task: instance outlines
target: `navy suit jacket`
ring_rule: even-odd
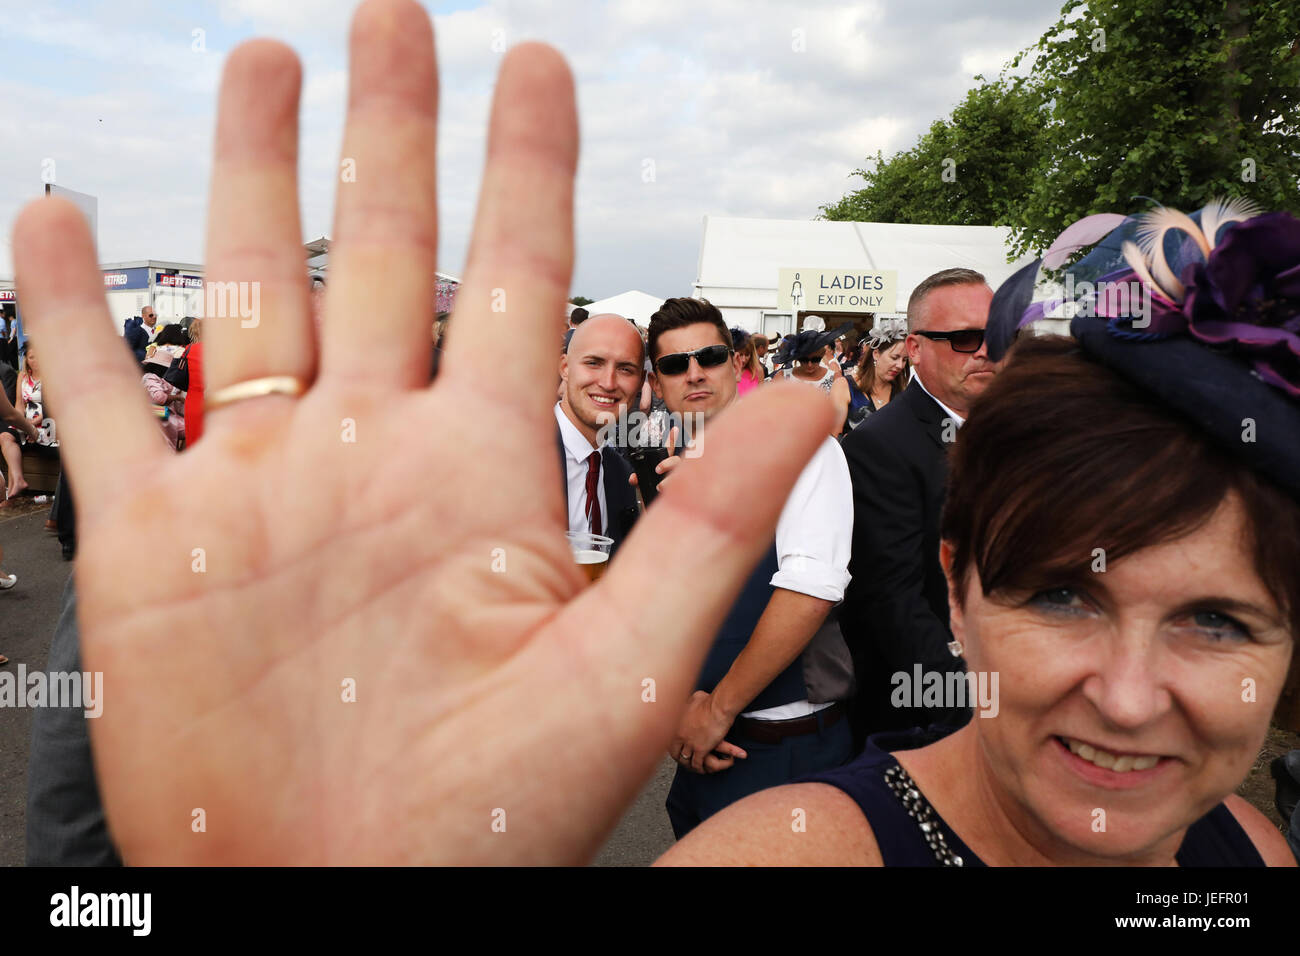
[[[848,434],[841,443],[850,471],[854,500],[854,527],[849,570],[853,576],[840,611],[840,626],[854,659],[859,695],[854,729],[858,735],[927,725],[932,722],[962,723],[967,713],[930,708],[891,707],[892,674],[910,673],[917,662],[927,671],[962,670],[965,666],[947,650],[951,639],[946,580],[939,563],[939,530],[947,477],[947,454],[957,429],[939,404],[914,381],[900,395]]]
[[[149,332],[144,326],[142,317],[136,316],[125,321],[123,328],[123,337],[127,345],[135,355],[137,362],[143,363],[149,341]]]
[[[622,542],[630,532],[640,513],[636,491],[628,482],[634,471],[625,458],[612,446],[606,445],[601,449],[603,483],[608,514],[603,515],[603,534],[613,539],[611,557],[616,553]],[[561,469],[560,473],[561,485],[565,492],[566,504],[566,516],[568,503],[567,462],[562,436],[557,425],[556,440]]]

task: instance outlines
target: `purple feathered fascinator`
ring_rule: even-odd
[[[1261,214],[1247,201],[1214,202],[1191,216],[1162,207],[1140,216],[1123,219],[1107,214],[1085,218],[1062,233],[1040,264],[1048,270],[1059,266],[1065,255],[1096,242],[1096,248],[1063,272],[1063,296],[1032,301],[1039,263],[1021,270],[1016,298],[1023,300],[1021,314],[1014,316],[1015,302],[1006,301],[998,316],[1004,334],[996,337],[1003,352],[1017,330],[1050,314],[1066,302],[1073,302],[1076,314],[1105,319],[1112,336],[1133,341],[1152,341],[1182,335],[1230,352],[1247,361],[1262,380],[1292,396],[1300,398],[1300,222],[1285,211]]]
[[[1069,320],[1070,331],[1088,353],[1199,422],[1234,452],[1300,495],[1300,222],[1287,212],[1262,213],[1248,200],[1213,201],[1191,216],[1162,206],[1132,218],[1105,214],[1084,218],[1064,231],[1041,259],[1021,269],[999,288],[991,305],[986,336],[990,358],[1000,360],[1020,329],[1052,316]],[[1044,286],[1042,271],[1059,269],[1068,257],[1089,247],[1088,253],[1051,278],[1060,280]],[[1248,419],[1258,425],[1258,440],[1242,442],[1242,423]]]

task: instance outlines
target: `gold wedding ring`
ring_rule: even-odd
[[[277,394],[287,395],[296,397],[304,393],[307,386],[301,379],[291,376],[269,376],[232,384],[204,396],[205,412],[210,411],[247,399]]]

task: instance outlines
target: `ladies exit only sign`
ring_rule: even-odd
[[[798,268],[779,269],[777,310],[795,312],[803,310],[834,312],[896,312],[897,273],[894,269],[869,272],[840,269]]]

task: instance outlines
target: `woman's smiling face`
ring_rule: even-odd
[[[1288,619],[1258,575],[1249,546],[1251,535],[1240,501],[1231,493],[1205,525],[1181,538],[1145,548],[1077,579],[1034,593],[984,595],[974,567],[966,584],[964,609],[951,600],[953,634],[963,644],[970,671],[999,673],[998,716],[973,719],[998,801],[1024,836],[1051,856],[1085,853],[1117,862],[1167,861],[1179,847],[1183,830],[1234,791],[1252,766],[1285,681],[1294,643]],[[949,568],[952,549],[945,543],[942,562]]]

